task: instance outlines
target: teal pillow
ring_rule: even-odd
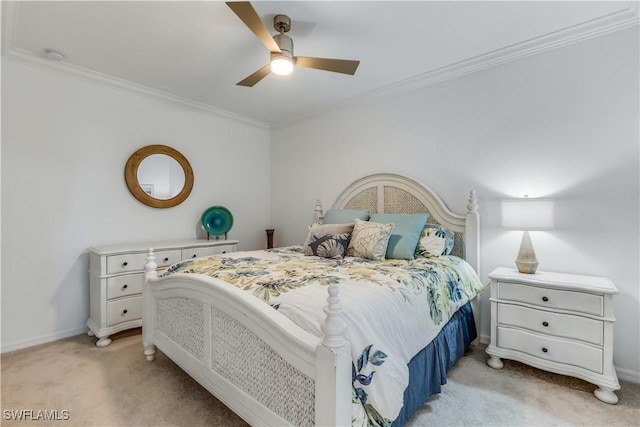
[[[351,224],[355,223],[355,219],[359,219],[366,222],[369,218],[369,210],[341,209],[333,209],[329,210],[325,213],[323,223],[326,224]]]
[[[403,259],[410,260],[415,258],[415,251],[422,231],[429,216],[426,212],[421,214],[375,214],[371,216],[370,222],[383,223],[393,223],[395,226],[390,237],[386,253],[386,259]]]

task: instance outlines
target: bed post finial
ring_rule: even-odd
[[[157,267],[157,263],[155,261],[156,258],[153,251],[153,248],[149,248],[147,257],[145,258],[146,262],[144,266],[145,275],[148,279],[149,278],[157,277],[157,273],[156,271]]]
[[[313,222],[316,223],[321,223],[321,219],[323,218],[323,210],[322,205],[320,199],[317,199],[315,203],[314,213]]]
[[[467,206],[467,209],[469,213],[477,213],[479,207],[477,202],[477,198],[475,190],[471,190],[470,193]]]
[[[332,284],[328,288],[329,297],[327,298],[328,304],[324,309],[327,316],[321,328],[324,334],[322,341],[322,344],[327,347],[334,348],[340,347],[346,342],[343,333],[345,329],[345,324],[342,316],[343,310],[340,303],[339,291],[336,285]]]

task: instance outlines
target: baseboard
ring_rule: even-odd
[[[81,327],[55,333],[51,335],[46,335],[22,341],[19,341],[7,344],[3,344],[0,353],[5,353],[22,349],[59,340],[73,336],[83,334],[87,332],[87,327]]]
[[[640,372],[630,370],[621,368],[617,368],[615,369],[619,380],[622,380],[638,384],[640,384]]]
[[[490,335],[482,334],[480,334],[479,337],[481,343],[484,344],[489,344],[490,342]]]

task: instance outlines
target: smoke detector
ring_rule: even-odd
[[[47,59],[54,61],[61,61],[65,59],[64,55],[52,49],[44,49],[44,54]]]

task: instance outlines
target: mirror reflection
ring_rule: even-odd
[[[127,186],[131,193],[137,200],[146,205],[157,208],[167,208],[175,206],[183,202],[188,196],[193,188],[194,178],[193,171],[187,159],[179,151],[164,145],[149,145],[138,150],[130,156],[125,167],[125,179]]]
[[[161,154],[153,154],[143,159],[138,168],[137,175],[138,182],[143,191],[152,197],[157,199],[164,200],[170,199],[178,195],[184,186],[185,182],[185,174],[181,165],[173,158],[167,155]]]

